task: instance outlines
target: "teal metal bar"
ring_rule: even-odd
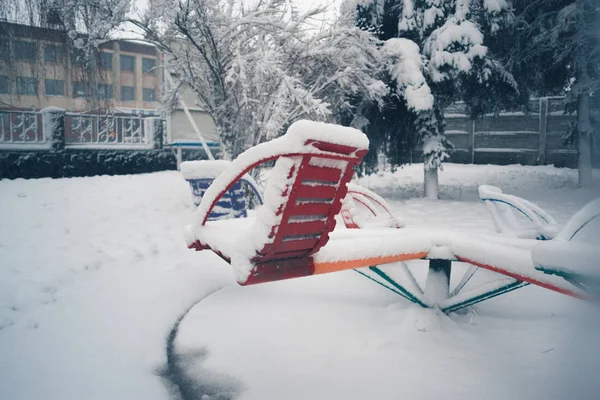
[[[398,283],[392,279],[386,274],[375,266],[373,266],[368,268],[391,285],[400,292],[404,294],[403,298],[404,297],[412,302],[421,306],[425,308],[431,308],[415,296]]]
[[[530,283],[517,280],[515,281],[489,292],[484,293],[450,306],[440,309],[447,314],[458,310],[478,303],[501,295],[517,289],[528,285]]]

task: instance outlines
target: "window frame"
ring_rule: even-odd
[[[120,57],[120,70],[123,71],[129,71],[134,72],[135,70],[135,65],[136,57],[131,55],[121,54]],[[126,60],[131,60],[131,69],[128,68],[124,68],[124,61]]]
[[[1,39],[0,40],[0,59],[4,60],[8,60],[10,57],[10,46],[9,41],[3,38]]]
[[[64,57],[64,49],[62,45],[48,45],[47,43],[44,47],[44,63],[63,63]],[[49,57],[49,55],[53,55],[53,57]],[[51,50],[51,52],[48,51]]]
[[[101,100],[112,100],[114,97],[114,88],[112,84],[106,84],[101,83],[97,84],[97,91],[98,99]],[[108,91],[110,95],[111,96],[106,96],[106,89],[110,89]]]
[[[109,70],[113,71],[113,54],[112,52],[108,52],[102,51],[99,56],[99,67],[102,69]],[[102,58],[109,58],[110,62],[108,63],[103,62],[105,61],[109,61]]]
[[[157,102],[156,97],[156,89],[154,88],[144,88],[142,89],[143,101],[146,102]],[[149,101],[146,97],[146,92],[147,94],[149,90],[150,91],[152,92],[152,99],[150,100]]]
[[[155,74],[156,66],[158,61],[154,58],[142,57],[142,74],[156,75]],[[145,63],[147,62],[151,62],[151,64],[150,68],[146,69]]]
[[[6,92],[2,91],[3,86],[0,83],[0,94],[10,94],[11,90],[10,85],[10,80],[8,76],[0,75],[0,82],[6,81]]]
[[[135,86],[121,86],[120,91],[120,101],[123,102],[135,102],[136,100]],[[124,99],[123,95],[124,93],[124,89],[127,89],[128,92],[130,88],[131,89],[132,97],[132,99]]]
[[[16,90],[18,95],[23,96],[38,96],[38,80],[34,77],[20,77],[20,76],[16,78]],[[22,93],[20,89],[27,88],[31,87],[30,86],[34,89],[32,94],[28,91]],[[26,84],[23,82],[27,82]]]
[[[14,52],[15,60],[20,61],[35,61],[37,57],[37,47],[36,42],[34,42],[23,40],[15,40],[14,43]],[[25,57],[20,57],[23,53],[19,47],[23,45],[23,44],[27,44],[28,48],[30,46],[33,51],[31,55],[31,58]]]
[[[50,79],[45,79],[44,82],[44,90],[45,96],[52,97],[63,97],[65,96],[64,91],[64,80]],[[54,87],[54,93],[49,94],[48,91],[48,83],[52,83]],[[56,86],[58,82],[60,82],[61,92],[61,94],[57,94],[56,87],[58,86]]]

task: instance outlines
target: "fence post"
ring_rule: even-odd
[[[154,139],[155,143],[155,148],[158,149],[162,149],[164,145],[165,137],[165,120],[161,119],[162,118],[157,118],[155,122],[157,126],[155,131],[155,135]]]
[[[546,154],[547,132],[547,124],[548,102],[548,98],[544,97],[539,99],[539,137],[538,160],[538,164],[542,165],[546,165]]]
[[[473,119],[469,119],[467,123],[468,137],[468,149],[470,156],[470,163],[474,165],[474,138],[475,124],[475,120]]]
[[[64,149],[65,145],[65,110],[55,107],[48,107],[41,110],[42,118],[43,132],[46,139],[51,145],[51,149],[54,151],[59,151]]]
[[[152,118],[146,118],[147,122],[147,127],[150,127],[152,137],[149,139],[152,140],[154,150],[155,149],[162,149],[164,142],[164,120],[160,118],[156,118],[150,117]]]

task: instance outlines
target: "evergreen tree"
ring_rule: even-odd
[[[505,0],[348,0],[343,10],[356,9],[357,24],[362,28],[375,32],[385,43],[382,48],[387,61],[388,83],[395,91],[397,100],[405,102],[406,107],[413,115],[413,133],[417,142],[423,145],[425,173],[425,196],[438,198],[437,172],[452,146],[444,135],[444,121],[443,110],[454,101],[465,99],[470,115],[474,117],[498,108],[503,99],[514,97],[517,92],[516,83],[511,74],[507,72],[484,40],[499,32],[511,19],[510,4]]]
[[[508,67],[516,78],[522,92],[535,93],[539,95],[566,94],[566,112],[577,112],[577,121],[570,131],[569,140],[577,144],[579,159],[579,186],[590,186],[592,182],[591,155],[591,142],[598,125],[597,109],[592,106],[599,101],[596,94],[600,88],[600,0],[514,0],[516,19],[512,44],[504,46],[509,48],[507,62]]]

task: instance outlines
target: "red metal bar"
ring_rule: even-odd
[[[558,292],[559,293],[584,300],[592,300],[592,298],[583,294],[572,291],[553,285],[553,284],[537,280],[528,276],[523,275],[502,269],[497,267],[482,263],[474,261],[464,257],[456,256],[456,258],[460,261],[466,262],[491,271],[496,272],[503,275],[512,277],[521,281],[528,282],[534,285]]]

